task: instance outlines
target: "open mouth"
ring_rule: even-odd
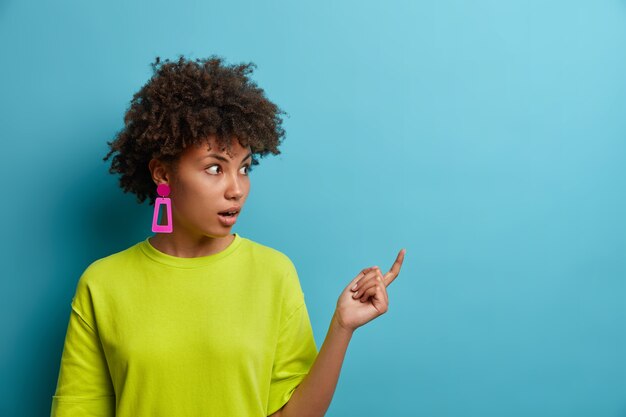
[[[230,212],[222,212],[217,214],[227,217],[232,217],[238,214],[238,212],[237,211],[234,211]]]

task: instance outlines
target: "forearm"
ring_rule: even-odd
[[[323,417],[328,409],[334,393],[347,348],[352,336],[353,331],[346,329],[339,324],[335,313],[332,318],[325,340],[308,374],[296,389],[287,403],[281,410],[280,417]]]

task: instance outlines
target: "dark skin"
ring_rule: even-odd
[[[235,139],[231,143],[231,154],[218,150],[214,139],[210,138],[207,146],[196,146],[185,149],[181,155],[175,170],[155,158],[150,161],[149,166],[155,186],[161,183],[169,183],[171,190],[173,233],[160,233],[149,239],[152,245],[163,252],[177,257],[190,257],[205,256],[222,251],[233,241],[234,235],[230,233],[231,226],[223,226],[217,217],[217,213],[233,205],[243,206],[250,190],[250,179],[245,168],[250,164],[250,147],[244,148]],[[352,331],[386,311],[388,303],[388,297],[385,289],[398,276],[404,257],[404,249],[399,254],[390,271],[383,275],[377,266],[364,269],[353,281],[350,290],[354,294],[344,291],[337,304],[337,317],[342,327]],[[352,299],[358,299],[360,304],[353,303]]]
[[[243,147],[233,139],[231,154],[219,151],[212,137],[208,139],[207,146],[186,147],[175,167],[154,159],[150,160],[149,167],[155,187],[161,183],[169,183],[171,190],[173,233],[160,233],[150,238],[150,243],[158,250],[176,257],[193,257],[204,256],[220,252],[230,245],[235,236],[230,233],[231,226],[223,226],[216,214],[234,205],[243,206],[250,190],[250,180],[245,167],[250,164],[249,149]],[[401,249],[391,268],[384,275],[377,265],[361,270],[343,290],[338,300],[325,340],[308,374],[285,405],[270,416],[279,417],[324,416],[334,393],[347,347],[354,330],[388,311],[389,300],[386,288],[398,277],[404,258],[405,250]],[[208,156],[217,153],[217,158]]]
[[[346,289],[342,293],[337,303],[337,311],[338,319],[343,327],[354,330],[359,327],[386,312],[389,304],[388,295],[386,289],[398,276],[404,259],[405,249],[399,251],[395,261],[390,270],[383,275],[379,267],[375,266],[364,269],[357,275]],[[358,300],[359,304],[352,303],[353,300]]]
[[[375,266],[363,269],[345,288],[338,299],[336,309],[331,321],[327,335],[308,374],[296,389],[288,402],[270,417],[323,417],[332,399],[348,345],[354,331],[362,325],[387,312],[389,303],[386,289],[399,275],[406,251],[401,249],[390,270],[383,275],[379,267]]]
[[[243,148],[236,139],[231,142],[231,154],[219,150],[213,138],[209,138],[206,145],[189,147],[184,150],[177,163],[176,168],[157,159],[152,159],[148,165],[156,188],[158,184],[167,183],[171,190],[169,197],[171,200],[173,233],[159,233],[149,239],[150,243],[157,249],[169,255],[187,258],[205,256],[220,252],[230,245],[234,238],[231,232],[232,226],[224,226],[219,220],[217,213],[233,206],[243,207],[250,190],[250,181],[247,170],[251,160],[249,147]],[[209,157],[215,153],[218,157]],[[220,156],[227,161],[218,159]]]

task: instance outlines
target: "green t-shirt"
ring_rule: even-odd
[[[309,371],[318,353],[296,268],[286,254],[235,234],[235,238],[227,248],[216,254],[193,258],[180,258],[160,252],[146,240],[90,264],[80,277],[73,297],[56,390],[52,400],[51,417],[99,416],[136,417],[251,417],[269,416],[283,406]]]

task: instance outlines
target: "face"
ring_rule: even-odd
[[[162,171],[167,178],[158,178],[158,172],[152,171],[157,183],[168,182],[171,190],[169,197],[172,202],[172,218],[174,231],[188,234],[193,238],[205,236],[214,237],[224,237],[229,235],[237,215],[229,217],[218,214],[236,206],[240,212],[250,191],[250,182],[248,171],[251,164],[250,147],[243,148],[236,139],[232,141],[230,155],[219,149],[213,138],[209,139],[208,144],[186,148],[181,155],[175,170]],[[155,166],[151,160],[151,169]]]

